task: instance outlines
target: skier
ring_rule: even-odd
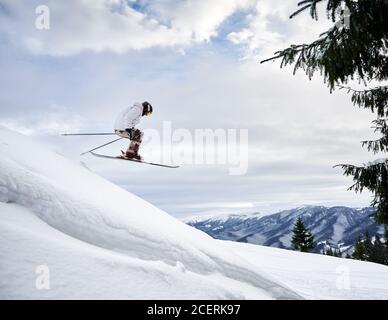
[[[141,161],[142,159],[138,152],[142,141],[143,136],[143,132],[135,127],[139,122],[142,116],[150,116],[153,111],[152,105],[146,101],[142,103],[134,103],[132,106],[128,107],[121,111],[116,120],[114,129],[116,134],[124,138],[130,139],[130,143],[128,148],[125,154],[122,150],[122,157],[139,160]]]

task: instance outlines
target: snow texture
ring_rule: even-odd
[[[143,200],[94,174],[82,165],[71,161],[26,137],[0,127],[0,299],[292,299],[315,298],[388,298],[388,268],[380,265],[262,247],[215,240],[204,233],[179,221]],[[351,269],[351,290],[336,287],[335,272],[343,264]]]
[[[296,299],[303,298],[295,291],[275,280],[263,270],[259,269],[204,233],[190,227],[136,196],[94,174],[79,164],[68,160],[29,138],[0,127],[0,235],[0,299],[43,298],[68,299],[75,298],[146,299]],[[35,283],[42,265],[50,269],[50,290],[38,290]]]
[[[302,253],[294,251],[242,243],[221,241],[225,244],[228,243],[229,247],[243,257],[259,267],[271,272],[272,276],[296,290],[307,299],[384,299],[388,299],[388,267],[383,265],[367,262],[338,258],[317,254]]]

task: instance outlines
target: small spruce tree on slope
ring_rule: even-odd
[[[383,242],[379,234],[376,234],[374,242],[371,238],[367,230],[365,234],[365,240],[358,239],[355,246],[355,250],[352,256],[353,259],[378,263],[388,265],[388,252],[386,243]]]
[[[295,223],[293,230],[292,244],[295,250],[297,250],[303,252],[307,252],[312,249],[314,248],[314,237],[304,225],[304,224],[301,218],[299,217]]]
[[[334,254],[333,253],[334,257],[342,258],[341,250],[339,249],[335,249]]]
[[[353,259],[365,261],[366,259],[365,249],[362,241],[360,237],[359,237],[355,245],[355,249],[352,255],[352,257]]]
[[[324,255],[333,256],[334,254],[333,255],[333,251],[330,246],[329,248],[324,250]]]
[[[384,260],[384,264],[387,265],[388,265],[388,229],[385,225],[384,240],[384,250],[385,248],[384,253],[385,253],[384,256],[385,256]]]
[[[372,252],[373,248],[373,245],[372,240],[368,231],[368,229],[365,233],[365,239],[363,242],[365,253],[365,260],[367,261],[371,261]]]
[[[370,259],[369,261],[381,264],[384,264],[385,262],[386,257],[385,256],[386,253],[384,245],[381,240],[380,237],[380,235],[376,234],[375,239],[375,240],[372,247]]]

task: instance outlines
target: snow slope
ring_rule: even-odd
[[[214,240],[204,233],[177,220],[152,205],[94,174],[77,163],[71,161],[26,137],[0,127],[0,299],[232,299],[266,299],[341,298],[388,298],[388,267],[374,264],[294,252],[245,244]],[[350,272],[350,289],[337,288],[338,274],[344,264]],[[49,289],[40,289],[35,285],[40,283],[42,266],[49,274]]]
[[[301,253],[293,251],[250,244],[218,240],[224,244],[226,244],[239,255],[248,260],[259,268],[263,268],[275,278],[296,290],[307,299],[388,299],[388,267],[383,265],[372,263],[340,258],[331,257],[318,254]]]
[[[194,228],[188,226],[141,199],[94,174],[80,165],[69,160],[24,136],[0,127],[0,299],[25,298],[48,298],[65,299],[69,298],[150,299],[289,299],[302,298],[298,293],[273,278],[260,268],[251,264],[226,246]],[[40,265],[48,266],[50,273],[50,290],[38,290],[35,285]]]

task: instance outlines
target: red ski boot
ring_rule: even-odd
[[[132,142],[130,148],[125,152],[125,156],[123,151],[123,154],[124,156],[129,159],[133,159],[141,161],[142,159],[142,158],[138,153],[138,149],[139,151],[140,144],[136,142]]]
[[[142,159],[142,158],[139,154],[132,151],[127,151],[125,154],[125,158],[138,160],[141,161]]]

